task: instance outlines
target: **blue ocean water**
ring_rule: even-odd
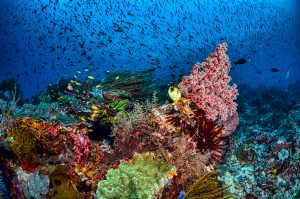
[[[18,77],[25,94],[29,97],[45,89],[48,84],[57,82],[61,77],[72,77],[74,70],[88,67],[94,70],[94,74],[98,77],[103,77],[106,71],[117,71],[122,69],[137,70],[160,66],[156,73],[167,81],[171,81],[169,74],[179,75],[181,71],[186,74],[194,63],[203,59],[215,48],[216,44],[226,41],[229,45],[228,51],[232,62],[242,58],[247,59],[247,64],[236,67],[231,73],[235,83],[246,83],[253,86],[261,84],[265,85],[284,86],[296,81],[299,76],[299,18],[299,1],[243,1],[239,0],[229,1],[180,1],[92,1],[88,2],[74,1],[7,1],[3,0],[1,4],[1,79]],[[269,68],[278,68],[280,73],[272,73]],[[170,71],[169,66],[178,67]],[[160,60],[157,65],[154,60]]]
[[[232,79],[230,84],[236,84],[240,94],[237,99],[239,119],[239,127],[230,137],[230,144],[223,153],[223,159],[215,169],[219,174],[218,181],[230,186],[227,191],[236,198],[300,198],[299,164],[300,85],[300,1],[296,0],[117,0],[88,1],[72,0],[0,0],[0,86],[1,112],[0,151],[3,156],[3,163],[11,161],[13,146],[9,129],[20,116],[50,122],[54,118],[65,125],[76,124],[79,119],[88,123],[89,130],[105,132],[100,135],[89,134],[89,138],[94,139],[109,148],[118,139],[105,133],[111,131],[112,125],[102,124],[103,120],[116,121],[109,116],[99,119],[99,103],[92,100],[90,96],[103,99],[98,92],[98,88],[111,90],[113,94],[118,93],[121,100],[132,100],[124,111],[130,115],[134,105],[130,104],[137,101],[141,103],[152,97],[152,92],[156,90],[160,106],[168,101],[167,93],[169,87],[178,84],[183,76],[187,76],[195,63],[201,62],[222,43],[228,43],[227,52],[232,66],[229,74]],[[9,191],[19,185],[17,179],[23,176],[28,182],[36,177],[44,185],[51,184],[51,177],[41,177],[45,168],[40,168],[30,177],[20,171],[20,165],[28,164],[18,162],[13,168],[0,169],[0,197],[7,197]],[[13,193],[36,198],[43,197],[35,195],[38,191],[42,192],[42,188],[30,189],[30,186],[20,185],[22,191]],[[183,197],[188,188],[177,185],[178,196],[169,195],[169,198]],[[121,105],[104,104],[116,112],[124,112]],[[76,101],[69,104],[62,99],[69,95],[85,102]],[[85,118],[87,114],[96,114],[98,125]],[[136,95],[120,94],[120,90],[114,91],[116,85]],[[20,98],[13,110],[8,111],[16,98]],[[119,160],[125,157],[120,155],[109,160]],[[124,84],[120,85],[115,82],[124,79]],[[105,98],[104,103],[111,102],[112,98]],[[49,162],[38,163],[44,166],[54,162]],[[89,191],[96,195],[96,191],[89,187]],[[5,176],[1,170],[10,170]],[[162,198],[168,198],[165,191]],[[142,83],[137,83],[139,79],[143,79]],[[131,77],[135,80],[129,83]],[[91,111],[86,106],[92,106]],[[131,146],[121,146],[127,149]]]

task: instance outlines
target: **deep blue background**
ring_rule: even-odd
[[[228,52],[232,62],[244,57],[249,61],[243,65],[237,65],[231,72],[234,82],[239,84],[244,83],[257,86],[261,84],[284,87],[300,78],[300,40],[299,35],[300,29],[299,14],[300,4],[298,0],[266,0],[262,1],[254,0],[179,0],[175,1],[169,0],[162,1],[148,0],[100,1],[60,0],[1,0],[0,32],[1,36],[0,43],[0,80],[15,77],[21,84],[26,96],[31,96],[46,88],[49,83],[55,83],[62,77],[71,77],[79,70],[85,67],[92,69],[91,74],[100,78],[108,71],[113,71],[125,69],[134,70],[140,70],[153,67],[158,67],[157,74],[167,82],[172,81],[170,75],[188,74],[190,69],[195,62],[203,60],[209,53],[213,51],[216,45],[225,41],[229,44]],[[270,69],[275,67],[280,70],[274,74]]]

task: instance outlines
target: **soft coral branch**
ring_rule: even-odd
[[[220,44],[222,45],[217,46],[216,50],[205,59],[204,62],[195,64],[192,69],[190,75],[183,77],[181,81],[178,86],[185,96],[191,100],[197,107],[205,112],[207,118],[212,120],[216,120],[220,118],[222,121],[226,121],[227,117],[232,115],[237,109],[237,104],[233,101],[237,98],[238,92],[236,85],[230,86],[229,83],[231,81],[231,77],[228,75],[231,65],[228,57],[226,53],[227,47],[227,43]]]

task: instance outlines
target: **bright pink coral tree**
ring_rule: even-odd
[[[207,118],[211,120],[215,120],[219,119],[224,121],[236,111],[238,105],[233,101],[237,98],[238,92],[236,85],[230,86],[229,83],[231,81],[231,77],[228,75],[231,65],[228,57],[226,53],[228,44],[224,43],[217,46],[216,50],[205,59],[204,62],[195,64],[193,67],[189,76],[184,76],[179,84],[179,87],[185,97],[189,98],[197,107],[205,112]]]

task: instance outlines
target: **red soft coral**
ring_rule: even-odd
[[[197,107],[205,112],[207,118],[211,120],[221,119],[222,121],[226,121],[227,117],[232,115],[237,109],[237,104],[233,101],[237,98],[238,92],[236,85],[230,86],[229,83],[231,81],[231,77],[228,75],[231,65],[228,57],[226,53],[227,47],[227,43],[222,44],[217,46],[216,50],[206,58],[204,62],[195,64],[192,69],[190,75],[183,77],[181,82],[179,83],[179,87],[183,94],[193,102]]]

